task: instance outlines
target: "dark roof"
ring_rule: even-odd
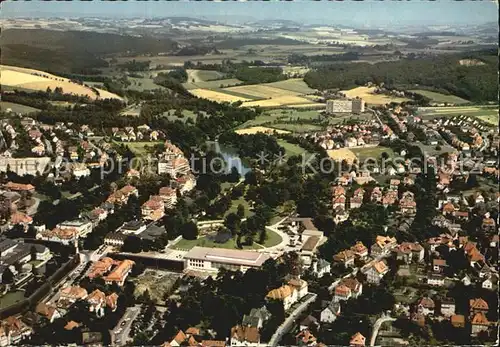
[[[155,240],[166,232],[165,228],[152,223],[141,233],[138,236],[142,239]]]
[[[126,222],[122,227],[122,229],[131,230],[137,230],[144,226],[144,222],[143,222],[140,220],[131,220],[133,221]]]

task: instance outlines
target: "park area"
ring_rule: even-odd
[[[196,246],[214,248],[237,249],[236,241],[236,237],[229,236],[226,240],[222,239],[218,239],[215,233],[209,235],[203,236],[195,240],[190,240],[182,239],[171,247],[178,250],[189,250]],[[257,235],[254,242],[251,246],[247,245],[243,245],[243,249],[251,250],[252,249],[256,250],[276,246],[282,242],[282,238],[275,232],[266,228],[266,239],[265,244],[261,245],[257,243],[258,236]]]
[[[308,152],[298,145],[288,142],[287,141],[282,139],[278,139],[277,142],[280,146],[284,148],[285,152],[285,159],[286,161],[289,156],[306,155],[310,153]]]

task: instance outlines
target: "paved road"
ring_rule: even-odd
[[[376,341],[377,336],[380,328],[383,323],[389,321],[395,321],[396,319],[389,316],[382,315],[375,323],[373,329],[370,341],[370,346],[374,346]]]
[[[110,332],[111,338],[111,345],[120,346],[125,345],[127,342],[133,322],[140,312],[141,308],[140,304],[132,307],[128,307],[125,312],[115,328]]]
[[[317,299],[317,295],[313,293],[308,293],[309,297],[296,308],[285,320],[278,328],[269,341],[268,346],[273,347],[277,346],[282,337],[288,332],[291,327],[293,323],[308,306]]]

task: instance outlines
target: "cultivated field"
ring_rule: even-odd
[[[408,90],[411,92],[422,95],[425,97],[429,98],[433,102],[438,103],[459,104],[465,104],[470,102],[466,100],[461,98],[454,95],[448,95],[430,91],[424,90]]]
[[[241,106],[244,107],[254,107],[258,106],[263,107],[281,107],[285,106],[292,107],[299,107],[303,108],[308,107],[318,107],[324,104],[315,103],[303,97],[297,96],[291,95],[293,96],[283,96],[265,100],[261,100],[244,102]]]
[[[375,94],[374,92],[376,88],[374,87],[358,87],[353,89],[340,91],[345,94],[349,98],[361,97],[367,104],[380,105],[387,104],[393,102],[399,103],[410,100],[406,98],[394,97],[389,95],[381,94]]]
[[[219,79],[224,77],[224,74],[220,72],[216,71],[207,70],[203,70],[187,69],[186,71],[188,75],[188,81],[194,83],[213,80]]]
[[[298,78],[294,78],[292,79],[288,79],[283,81],[275,82],[267,84],[267,86],[269,86],[287,90],[301,94],[310,94],[315,92],[315,90],[309,87],[302,79]]]
[[[353,163],[356,158],[357,158],[355,153],[349,149],[345,148],[340,148],[342,149],[328,150],[327,149],[327,153],[330,158],[336,161],[342,162],[341,161],[345,160],[349,163]]]
[[[191,89],[190,93],[198,97],[203,98],[222,103],[223,102],[229,102],[231,103],[239,101],[245,102],[251,100],[249,99],[225,93],[207,89]]]
[[[122,100],[122,98],[117,95],[101,89],[97,89],[99,96],[95,91],[88,87],[71,82],[69,79],[64,78],[41,71],[10,66],[0,65],[0,85],[12,89],[29,90],[46,91],[48,87],[49,89],[54,90],[58,87],[62,88],[63,93],[68,93],[76,95],[88,96],[91,100],[100,99],[113,98]]]
[[[278,88],[264,84],[259,84],[257,85],[248,85],[225,88],[224,87],[223,91],[230,91],[250,95],[256,98],[266,99],[273,98],[273,99],[286,96],[293,96],[301,94],[301,93],[283,89]]]
[[[271,134],[273,133],[282,134],[291,133],[288,131],[270,128],[268,127],[258,126],[247,128],[235,130],[236,134],[251,134],[262,133]]]

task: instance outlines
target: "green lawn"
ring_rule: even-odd
[[[276,140],[280,146],[284,148],[286,153],[286,156],[285,161],[288,157],[293,156],[305,154],[309,153],[301,147],[295,144],[290,143],[285,140],[281,139]]]
[[[148,142],[150,141],[138,142],[125,142],[113,141],[118,144],[122,144],[129,147],[130,149],[135,155],[140,156],[145,156],[151,152],[154,146],[162,142],[158,141],[154,142],[156,141]]]
[[[321,126],[312,124],[284,123],[278,123],[276,124],[272,124],[272,127],[277,129],[290,131],[292,132],[299,133],[313,131],[319,131],[323,129]]]
[[[448,95],[436,92],[425,90],[409,90],[409,91],[414,93],[419,94],[430,99],[434,102],[439,103],[464,104],[469,103],[469,101],[454,95]]]
[[[281,109],[277,109],[269,110],[258,116],[254,119],[246,122],[238,127],[239,129],[255,126],[272,126],[274,121],[279,121],[283,123],[292,123],[298,120],[318,120],[320,116],[319,110],[295,110],[279,108]]]
[[[245,200],[244,196],[242,196],[235,200],[232,200],[232,202],[231,206],[224,216],[226,216],[231,213],[236,213],[238,205],[241,204],[245,207],[245,213],[244,218],[250,217],[250,216],[254,215],[254,212],[250,211],[250,206],[247,200]]]
[[[12,112],[25,114],[41,111],[40,110],[32,107],[20,104],[0,101],[0,110],[2,111],[6,111],[6,110],[11,108]]]
[[[11,291],[0,297],[0,309],[2,309],[14,304],[24,299],[24,292],[22,291]]]
[[[355,153],[358,158],[359,161],[361,162],[368,158],[373,158],[377,160],[381,158],[382,153],[385,152],[389,155],[389,158],[394,158],[395,154],[392,149],[387,147],[382,146],[378,146],[376,147],[354,148],[350,148],[351,151]]]

